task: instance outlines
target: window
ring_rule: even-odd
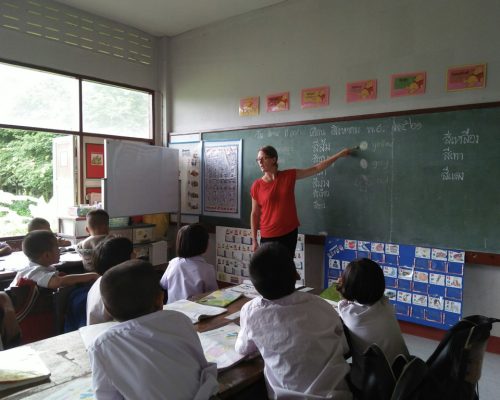
[[[51,133],[0,128],[0,237],[24,235],[27,228],[27,224],[32,217],[43,217],[49,220],[53,228],[55,228],[56,215],[59,210],[53,198],[53,158],[52,154],[54,141],[65,136]]]
[[[98,83],[87,81],[82,81],[83,113],[83,131],[90,133],[96,133],[108,135],[132,137],[146,139],[152,139],[152,98],[151,94],[139,91]]]
[[[89,199],[93,193],[99,193],[101,180],[87,172],[86,164],[77,159],[77,155],[85,157],[87,146],[102,145],[104,139],[110,135],[151,142],[153,138],[153,91],[144,90],[97,82],[81,77],[51,72],[0,62],[0,237],[25,235],[27,222],[33,217],[43,217],[50,221],[53,230],[57,230],[57,217],[66,214],[67,207]],[[85,165],[84,170],[79,170],[80,165]]]
[[[0,124],[71,131],[79,131],[79,120],[78,79],[61,75],[0,63]]]

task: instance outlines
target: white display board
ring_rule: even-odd
[[[179,161],[178,150],[169,148],[115,140],[105,140],[105,178],[103,182],[103,204],[110,217],[118,217],[169,212],[177,212],[179,207]]]

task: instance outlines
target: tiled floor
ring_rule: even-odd
[[[483,362],[481,378],[479,382],[479,394],[480,400],[500,400],[500,355],[486,352]],[[432,340],[407,334],[403,334],[405,340],[407,344],[410,354],[417,356],[425,361],[428,358],[437,346],[439,342]]]

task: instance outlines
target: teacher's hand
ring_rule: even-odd
[[[255,239],[253,239],[252,244],[252,252],[254,252],[259,248],[259,244],[257,240]]]

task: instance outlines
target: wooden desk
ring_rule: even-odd
[[[44,399],[61,389],[63,385],[71,382],[78,378],[92,376],[88,356],[78,331],[69,333],[32,343],[28,345],[36,350],[51,372],[50,381],[19,391],[13,390],[0,393],[0,397],[13,393],[5,398],[10,400],[19,399],[25,399],[30,395],[29,399]],[[263,378],[264,363],[261,357],[241,362],[233,367],[218,374],[219,388],[218,396],[222,399],[231,399],[235,395]],[[228,307],[228,312],[218,316],[204,320],[194,326],[197,331],[201,332],[217,328],[233,321],[228,320],[224,317],[240,310],[249,299],[241,298]]]

